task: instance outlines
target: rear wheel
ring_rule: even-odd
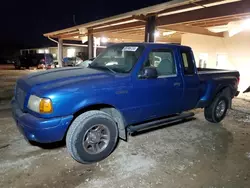
[[[227,97],[223,95],[218,95],[214,100],[209,106],[205,108],[204,113],[206,120],[213,123],[217,123],[223,120],[225,116],[229,105],[229,101],[228,97]]]
[[[106,113],[101,111],[94,110],[90,111],[84,113],[80,115],[74,120],[67,133],[66,140],[67,149],[73,158],[77,161],[81,163],[89,163],[96,162],[102,160],[108,156],[114,149],[116,145],[118,138],[118,129],[116,124],[112,117]]]

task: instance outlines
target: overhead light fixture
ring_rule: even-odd
[[[250,29],[250,19],[247,19],[245,20],[233,22],[229,22],[227,26],[228,26],[228,28],[229,36],[231,37],[243,31],[249,31]]]
[[[250,29],[250,19],[246,19],[245,21],[244,19],[241,25],[244,29]]]
[[[212,32],[217,33],[228,31],[228,26],[227,25],[223,25],[221,26],[216,26],[208,27],[207,29]]]
[[[83,36],[82,38],[81,36],[82,43],[84,43],[88,41],[88,37],[87,36]]]
[[[155,31],[154,34],[155,37],[159,37],[160,36],[160,32],[159,31]]]
[[[250,19],[247,19],[245,20],[233,22],[229,22],[227,25],[228,27],[228,31],[229,37],[231,37],[243,31],[245,31],[250,30]]]
[[[37,53],[42,54],[46,51],[43,49],[39,49],[38,48]]]
[[[106,43],[108,42],[108,38],[104,37],[102,37],[101,40],[101,42]]]
[[[208,30],[215,33],[219,33],[228,31],[229,35],[229,37],[231,37],[243,31],[249,31],[250,29],[250,19],[244,19],[246,20],[234,21],[230,22],[226,25],[224,25],[209,27],[207,28]]]
[[[166,36],[171,35],[176,33],[176,31],[166,31],[168,32],[163,32],[163,36]]]

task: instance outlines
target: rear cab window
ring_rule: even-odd
[[[176,66],[175,64],[173,51],[170,49],[166,49],[162,48],[164,49],[153,49],[149,54],[145,62],[144,63],[142,68],[149,67],[155,67],[157,71],[158,75],[158,79],[159,78],[163,77],[176,76]]]
[[[194,75],[195,73],[195,69],[194,62],[191,50],[189,49],[182,49],[180,50],[182,62],[183,67],[183,71],[184,75]]]

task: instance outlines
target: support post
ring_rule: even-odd
[[[88,30],[88,55],[89,59],[93,58],[94,56],[94,39],[93,35],[92,30]]]
[[[147,18],[145,28],[145,38],[144,42],[155,42],[155,35],[154,35],[156,27],[156,16],[151,16]]]
[[[97,42],[97,38],[95,37],[94,37],[94,45],[93,58],[96,58],[97,54],[97,44],[98,46]]]
[[[64,66],[63,65],[62,61],[63,59],[63,40],[59,38],[58,41],[58,55],[57,56],[59,68],[60,67]]]

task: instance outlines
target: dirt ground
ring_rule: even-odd
[[[15,70],[14,65],[10,64],[6,65],[0,65],[0,87],[1,85],[0,91],[0,104],[4,103],[2,102],[1,101],[5,101],[11,99],[13,95],[14,89],[15,84],[17,79],[22,76],[26,75],[30,73],[38,71],[37,69],[31,68],[29,70],[25,69],[19,70]]]
[[[71,188],[130,188],[134,187],[139,188],[159,188],[163,187],[174,188],[178,187],[231,188],[250,188],[250,103],[242,100],[234,100],[234,110],[230,110],[225,120],[219,124],[213,124],[206,122],[201,111],[196,115],[194,120],[176,124],[169,125],[163,128],[134,136],[129,138],[128,142],[120,141],[118,146],[114,152],[105,160],[95,164],[83,165],[76,162],[70,157],[66,150],[65,146],[47,149],[43,149],[36,146],[32,146],[25,141],[23,137],[18,131],[12,119],[10,110],[4,110],[0,111],[0,188],[21,187],[56,187],[60,188],[64,187]]]
[[[233,103],[233,110],[230,110],[225,120],[219,124],[211,124],[204,119],[202,111],[198,110],[194,120],[175,124],[168,125],[163,128],[137,135],[133,137],[130,136],[127,142],[120,141],[115,151],[106,159],[96,164],[84,165],[75,162],[69,155],[65,146],[56,147],[55,145],[48,145],[46,149],[31,145],[25,141],[23,137],[18,131],[12,118],[10,109],[4,107],[0,112],[0,188],[21,187],[29,187],[88,188],[171,188],[187,187],[198,188],[250,188],[250,102],[242,99],[236,99]],[[6,68],[0,67],[0,81],[1,85],[0,96],[3,96],[1,92],[6,91],[7,99],[11,98],[16,79],[22,75],[27,74],[34,71],[28,70],[10,70],[12,67]],[[0,100],[2,106],[10,101],[9,100]]]

